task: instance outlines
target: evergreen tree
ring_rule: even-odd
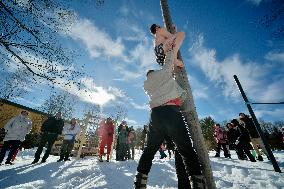
[[[213,135],[214,134],[214,130],[213,126],[215,123],[214,119],[209,116],[210,117],[206,117],[200,120],[200,124],[203,136],[205,140],[206,145],[208,150],[212,150],[215,149],[216,145],[216,142]]]

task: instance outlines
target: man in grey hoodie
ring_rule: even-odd
[[[147,185],[147,178],[151,168],[153,158],[166,136],[170,137],[176,145],[179,152],[184,163],[186,172],[190,179],[191,187],[195,189],[202,189],[206,188],[206,184],[205,177],[202,175],[201,168],[196,152],[193,147],[192,143],[184,117],[181,110],[182,101],[182,97],[185,91],[181,88],[175,80],[172,73],[173,69],[174,54],[173,50],[166,53],[165,64],[162,69],[155,71],[151,71],[147,73],[147,78],[144,84],[144,88],[150,99],[150,103],[151,112],[147,145],[144,150],[140,159],[137,169],[136,179],[134,183],[136,189],[145,189]]]

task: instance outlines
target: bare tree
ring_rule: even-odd
[[[2,85],[0,85],[0,98],[8,100],[12,98],[19,97],[26,92],[27,92],[28,86],[29,88],[28,79],[25,77],[22,76],[26,74],[25,73],[24,71],[18,71],[20,72],[15,72],[11,74],[8,74],[2,81]]]
[[[72,67],[72,62],[74,52],[66,50],[67,49],[58,43],[59,39],[59,32],[64,33],[69,29],[75,18],[75,14],[71,11],[63,8],[60,3],[49,0],[42,1],[38,0],[29,0],[25,1],[15,0],[2,0],[0,3],[0,47],[1,61],[9,66],[15,65],[21,69],[26,69],[30,74],[29,76],[36,80],[42,78],[54,84],[59,83],[65,85],[69,85],[77,82],[73,79],[82,74]]]
[[[75,105],[77,105],[73,103],[76,102],[74,97],[69,94],[70,93],[64,92],[62,92],[58,94],[54,93],[50,95],[50,96],[43,104],[40,108],[40,110],[50,115],[54,115],[58,112],[62,112],[62,115],[64,119],[68,119],[68,120],[72,118],[75,109]]]
[[[91,118],[90,123],[88,127],[87,133],[95,133],[98,128],[99,123],[101,119],[101,113],[102,115],[101,108],[99,105],[95,104],[90,104],[92,105],[87,105],[83,111],[85,116],[88,112],[91,116]]]
[[[127,108],[121,105],[117,105],[114,109],[112,113],[110,114],[112,118],[115,122],[116,123],[123,120],[127,117],[127,112],[128,114]]]

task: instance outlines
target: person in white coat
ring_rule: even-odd
[[[80,127],[77,123],[75,118],[72,118],[71,120],[71,124],[67,124],[63,129],[63,133],[64,137],[63,143],[61,147],[60,158],[58,161],[59,162],[64,160],[65,161],[70,161],[69,157],[72,150],[73,149],[76,137],[76,135],[80,133]]]
[[[32,127],[32,122],[28,117],[28,112],[24,110],[24,111],[21,112],[21,114],[10,119],[8,122],[4,127],[6,134],[4,138],[4,144],[2,150],[1,148],[0,157],[0,164],[1,164],[5,156],[7,150],[10,149],[10,151],[6,160],[5,164],[7,164],[12,165],[11,161],[14,153],[15,153],[25,139],[25,137],[30,131]]]

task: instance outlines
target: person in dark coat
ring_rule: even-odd
[[[268,154],[261,139],[255,126],[251,118],[247,115],[243,113],[239,113],[239,118],[241,122],[242,125],[247,129],[248,129],[251,139],[251,141],[253,148],[256,152],[258,156],[257,158],[259,161],[263,161],[263,157],[262,157],[263,152],[267,155],[265,156],[268,156]],[[260,148],[264,151],[262,152],[258,149]]]
[[[128,144],[127,146],[128,135],[128,131],[126,123],[127,122],[123,123],[122,123],[119,130],[117,142],[116,155],[116,160],[118,161],[122,161],[126,160],[127,156],[127,152]]]
[[[33,164],[37,163],[39,161],[41,153],[42,153],[43,149],[44,148],[47,142],[47,148],[43,157],[41,161],[41,163],[44,163],[49,156],[51,149],[54,143],[58,137],[62,132],[64,124],[64,122],[62,118],[61,117],[61,112],[57,112],[59,113],[56,113],[55,117],[50,117],[45,121],[44,122],[41,128],[42,135],[41,138],[38,148],[35,154],[34,161],[31,163]]]
[[[231,123],[227,123],[226,125],[227,131],[227,135],[229,147],[229,150],[235,150],[236,148],[235,142],[236,142],[238,135],[237,137],[238,133],[237,128]]]
[[[244,159],[243,153],[244,154],[246,154],[250,160],[252,162],[256,162],[256,161],[254,157],[250,152],[250,149],[252,149],[252,147],[250,143],[250,137],[249,132],[246,128],[239,124],[238,120],[237,119],[233,119],[231,122],[233,125],[237,127],[238,133],[238,137],[236,141],[236,151],[239,158],[240,159]]]

